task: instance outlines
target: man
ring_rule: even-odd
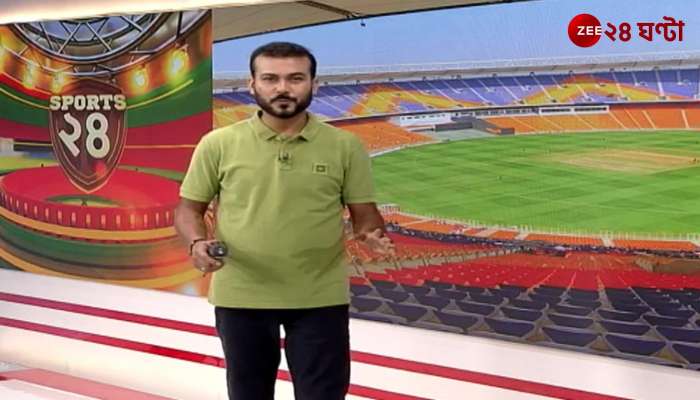
[[[384,232],[384,222],[375,205],[369,158],[360,141],[353,135],[321,122],[306,111],[317,88],[315,58],[306,48],[292,43],[274,42],[255,49],[250,58],[251,77],[248,88],[261,109],[253,118],[208,133],[198,144],[181,188],[181,201],[176,212],[175,225],[181,237],[188,243],[194,265],[204,273],[214,272],[208,300],[215,305],[216,325],[226,359],[229,398],[237,400],[272,400],[280,356],[280,325],[285,331],[285,353],[297,400],[343,400],[348,389],[350,373],[348,319],[349,285],[345,263],[342,214],[344,205],[349,208],[355,237],[375,252],[392,255],[395,248]],[[208,256],[203,213],[214,196],[219,198],[216,235],[229,249],[228,255],[221,261]]]

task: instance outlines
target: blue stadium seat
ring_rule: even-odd
[[[407,300],[411,295],[403,291],[394,290],[390,289],[385,289],[378,286],[377,290],[381,297],[391,300],[395,302],[403,302]]]
[[[615,296],[636,296],[636,295],[631,289],[621,288],[605,288],[604,290],[605,292],[608,297]]]
[[[622,311],[611,310],[605,309],[598,309],[597,312],[603,319],[621,321],[631,322],[636,321],[641,317],[642,313],[637,313]]]
[[[594,300],[574,298],[570,298],[565,301],[565,304],[581,307],[593,309],[597,309],[598,308],[602,305],[600,301]]]
[[[657,340],[645,339],[637,337],[614,334],[605,334],[604,336],[607,342],[614,348],[621,352],[626,353],[646,356],[650,356],[658,352],[665,347],[666,342]]]
[[[656,296],[640,296],[644,302],[651,306],[657,305],[661,306],[665,306],[680,305],[680,302],[674,298],[670,296],[664,295],[665,296],[660,296],[654,295]]]
[[[370,279],[371,284],[376,288],[379,289],[379,288],[386,289],[394,289],[398,287],[398,284],[395,282],[379,280],[374,279]]]
[[[513,320],[492,318],[487,317],[484,320],[489,327],[495,332],[500,334],[522,338],[534,330],[535,327],[533,323]]]
[[[637,306],[644,305],[644,303],[641,299],[636,297],[632,298],[631,297],[619,298],[614,298],[616,297],[610,298],[609,296],[609,300],[611,304],[614,304],[626,306]]]
[[[362,295],[366,295],[372,292],[373,288],[371,286],[359,284],[351,284],[350,289],[352,294],[355,295],[361,296]]]
[[[398,316],[385,314],[377,312],[354,312],[350,311],[349,316],[352,318],[368,320],[379,322],[387,323],[400,324],[405,324],[407,321],[403,318]]]
[[[653,294],[658,294],[662,292],[658,289],[656,288],[638,287],[636,286],[631,288],[636,294],[640,295]]]
[[[613,296],[608,296],[608,299],[610,303],[630,306],[637,305],[642,305],[644,304],[642,300],[640,298],[636,297],[620,296],[621,297]]]
[[[700,313],[700,300],[696,300],[688,303],[686,304],[697,312]]]
[[[659,291],[638,291],[637,294],[640,297],[646,300],[647,299],[666,299],[671,298],[672,293],[673,294],[680,293],[680,291],[663,292]]]
[[[552,307],[557,313],[564,314],[580,316],[588,316],[592,312],[592,308],[572,306],[562,305],[556,305]]]
[[[665,307],[661,306],[653,307],[657,314],[664,316],[680,318],[688,319],[697,313],[693,310],[690,310],[674,306]]]
[[[429,296],[425,295],[415,295],[417,302],[422,305],[431,307],[438,310],[441,310],[446,307],[451,303],[450,299],[442,297]]]
[[[401,304],[389,302],[387,304],[394,313],[399,316],[405,318],[409,322],[420,320],[422,318],[428,313],[429,309],[423,306],[418,305],[406,304]]]
[[[465,331],[475,325],[479,320],[479,318],[475,316],[466,315],[445,311],[435,311],[435,315],[440,322],[446,325],[460,328]]]
[[[647,305],[653,308],[659,307],[666,308],[678,308],[682,305],[676,300],[669,297],[663,299],[659,298],[649,299],[643,299]]]
[[[620,311],[624,311],[641,314],[645,313],[650,311],[650,307],[643,305],[630,305],[618,303],[611,302],[611,306],[616,310]]]
[[[700,364],[700,347],[698,346],[691,345],[679,343],[675,343],[671,346],[676,352],[691,364]]]
[[[601,326],[609,332],[640,336],[646,334],[651,328],[649,325],[645,324],[614,321],[601,320],[599,322]]]
[[[483,287],[471,286],[457,285],[456,283],[455,288],[455,290],[461,291],[470,294],[487,294],[487,290]]]
[[[699,299],[699,298],[692,294],[685,292],[677,292],[679,293],[672,294],[671,297],[680,303],[686,305],[691,304]]]
[[[677,300],[670,296],[640,296],[645,303],[653,307],[657,305],[660,306],[668,306],[677,305],[681,304]]]
[[[657,326],[658,325],[665,326],[678,327],[682,327],[688,324],[688,319],[681,318],[667,317],[655,315],[646,314],[641,317],[645,320],[651,325]]]
[[[482,294],[470,293],[469,296],[471,301],[478,303],[487,304],[500,305],[504,300],[503,296],[498,295]]]
[[[507,317],[514,320],[521,320],[533,322],[538,320],[543,316],[542,312],[537,310],[525,309],[514,308],[505,306],[500,307],[500,309],[503,314]]]
[[[599,300],[599,295],[598,291],[586,290],[580,289],[576,289],[572,288],[567,291],[567,294],[570,298],[575,299],[594,301]]]
[[[552,306],[559,304],[562,301],[560,297],[556,296],[549,295],[537,293],[531,293],[527,296],[534,301],[543,302],[544,302]]]
[[[649,299],[652,300],[656,299],[659,300],[667,299],[671,298],[671,295],[682,291],[671,289],[664,289],[642,288],[634,288],[634,290],[637,295],[645,300]]]
[[[418,286],[402,284],[398,285],[405,291],[412,294],[417,295],[426,295],[430,293],[433,289],[431,287],[427,286]]]
[[[546,335],[555,343],[575,346],[580,347],[586,347],[598,337],[597,333],[593,331],[573,328],[553,326],[545,326],[541,328]]]
[[[381,299],[376,298],[372,298],[360,296],[352,296],[350,300],[352,306],[356,309],[361,312],[374,311],[379,309],[384,303]]]
[[[585,318],[567,315],[563,315],[551,313],[546,316],[555,324],[562,326],[577,328],[589,328],[595,321],[591,318]]]
[[[518,297],[520,293],[516,293],[512,291],[504,290],[503,290],[499,288],[488,288],[486,292],[490,295],[497,296],[503,298],[509,299],[510,298]]]
[[[456,304],[458,308],[467,313],[488,316],[494,313],[496,309],[496,307],[492,305],[474,303],[470,302],[462,301],[457,301]]]
[[[514,307],[519,308],[538,310],[543,310],[547,307],[547,303],[539,301],[528,300],[514,299],[509,299],[508,304]]]
[[[521,293],[524,293],[527,289],[523,287],[519,286],[509,285],[500,285],[499,289],[500,293],[503,297],[509,298],[514,298],[518,297]]]
[[[545,286],[539,286],[532,289],[534,293],[546,295],[559,297],[566,292],[566,288],[561,287]]]
[[[657,326],[656,329],[662,336],[671,341],[682,342],[700,343],[700,330],[696,329],[689,329],[672,327],[662,326]]]
[[[451,283],[444,282],[430,281],[426,281],[424,285],[438,289],[448,290],[454,288],[454,285]]]
[[[436,289],[436,292],[437,296],[448,299],[461,300],[465,299],[466,298],[468,294],[465,292],[454,290]]]
[[[610,301],[614,301],[618,300],[620,301],[629,300],[627,301],[639,300],[636,294],[630,290],[624,289],[614,289],[606,288],[605,291],[607,297]]]

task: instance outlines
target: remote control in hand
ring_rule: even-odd
[[[228,252],[226,245],[222,242],[215,242],[207,245],[207,253],[210,257],[219,259],[225,257]]]

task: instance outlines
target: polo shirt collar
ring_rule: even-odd
[[[274,131],[264,124],[261,118],[262,114],[262,110],[258,110],[251,120],[253,130],[262,140],[269,140],[279,135],[280,134]],[[311,113],[307,113],[308,119],[306,124],[299,135],[299,137],[308,142],[312,141],[318,134],[319,129],[321,125],[317,117]]]

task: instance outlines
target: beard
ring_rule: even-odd
[[[254,91],[254,97],[258,105],[267,113],[277,118],[286,119],[293,118],[306,110],[312,102],[313,96],[312,91],[309,91],[307,95],[300,98],[296,98],[286,95],[280,95],[273,98],[269,101],[258,95],[257,91]]]

